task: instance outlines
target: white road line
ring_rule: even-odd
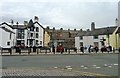
[[[88,69],[88,67],[84,67],[84,69]]]
[[[59,67],[55,67],[53,68],[57,68]]]
[[[95,67],[98,65],[91,65]]]
[[[84,65],[81,65],[81,67],[84,67]]]
[[[70,68],[72,66],[66,66],[66,68]]]
[[[107,66],[111,68],[113,66]]]
[[[112,64],[116,66],[117,65],[119,64]]]
[[[104,67],[107,67],[109,65],[105,64],[104,63]]]
[[[100,67],[95,67],[98,68],[102,68]]]
[[[66,69],[71,70],[73,68],[68,68]]]

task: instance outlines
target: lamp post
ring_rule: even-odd
[[[108,44],[110,44],[109,35],[109,27],[107,27],[107,32]]]

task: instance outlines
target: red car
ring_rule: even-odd
[[[64,47],[62,45],[58,45],[60,46],[57,46],[57,52],[64,52]]]

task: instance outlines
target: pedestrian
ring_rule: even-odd
[[[55,55],[55,47],[56,46],[52,45],[52,51]]]
[[[89,54],[91,51],[91,44],[88,49]]]
[[[115,53],[115,48],[113,46],[113,53]]]
[[[118,50],[120,54],[120,47]]]
[[[82,45],[80,48],[80,51],[84,53],[84,47]]]
[[[97,53],[99,49],[98,48],[96,45],[95,48],[94,48],[96,53]]]
[[[112,46],[110,44],[109,47],[110,53],[112,50]]]

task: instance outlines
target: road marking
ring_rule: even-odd
[[[53,68],[57,68],[59,67],[55,67]]]
[[[98,65],[91,65],[95,67]]]
[[[113,66],[107,66],[111,68]]]
[[[84,69],[88,69],[88,67],[84,67]]]
[[[68,68],[66,69],[71,70],[73,68]]]
[[[107,67],[109,65],[105,64],[104,63],[104,67]]]
[[[81,65],[81,67],[84,67],[84,65]]]
[[[116,66],[117,65],[119,64],[112,64]]]
[[[95,67],[98,68],[102,68],[100,67]]]
[[[70,68],[72,66],[66,66],[66,68]]]

